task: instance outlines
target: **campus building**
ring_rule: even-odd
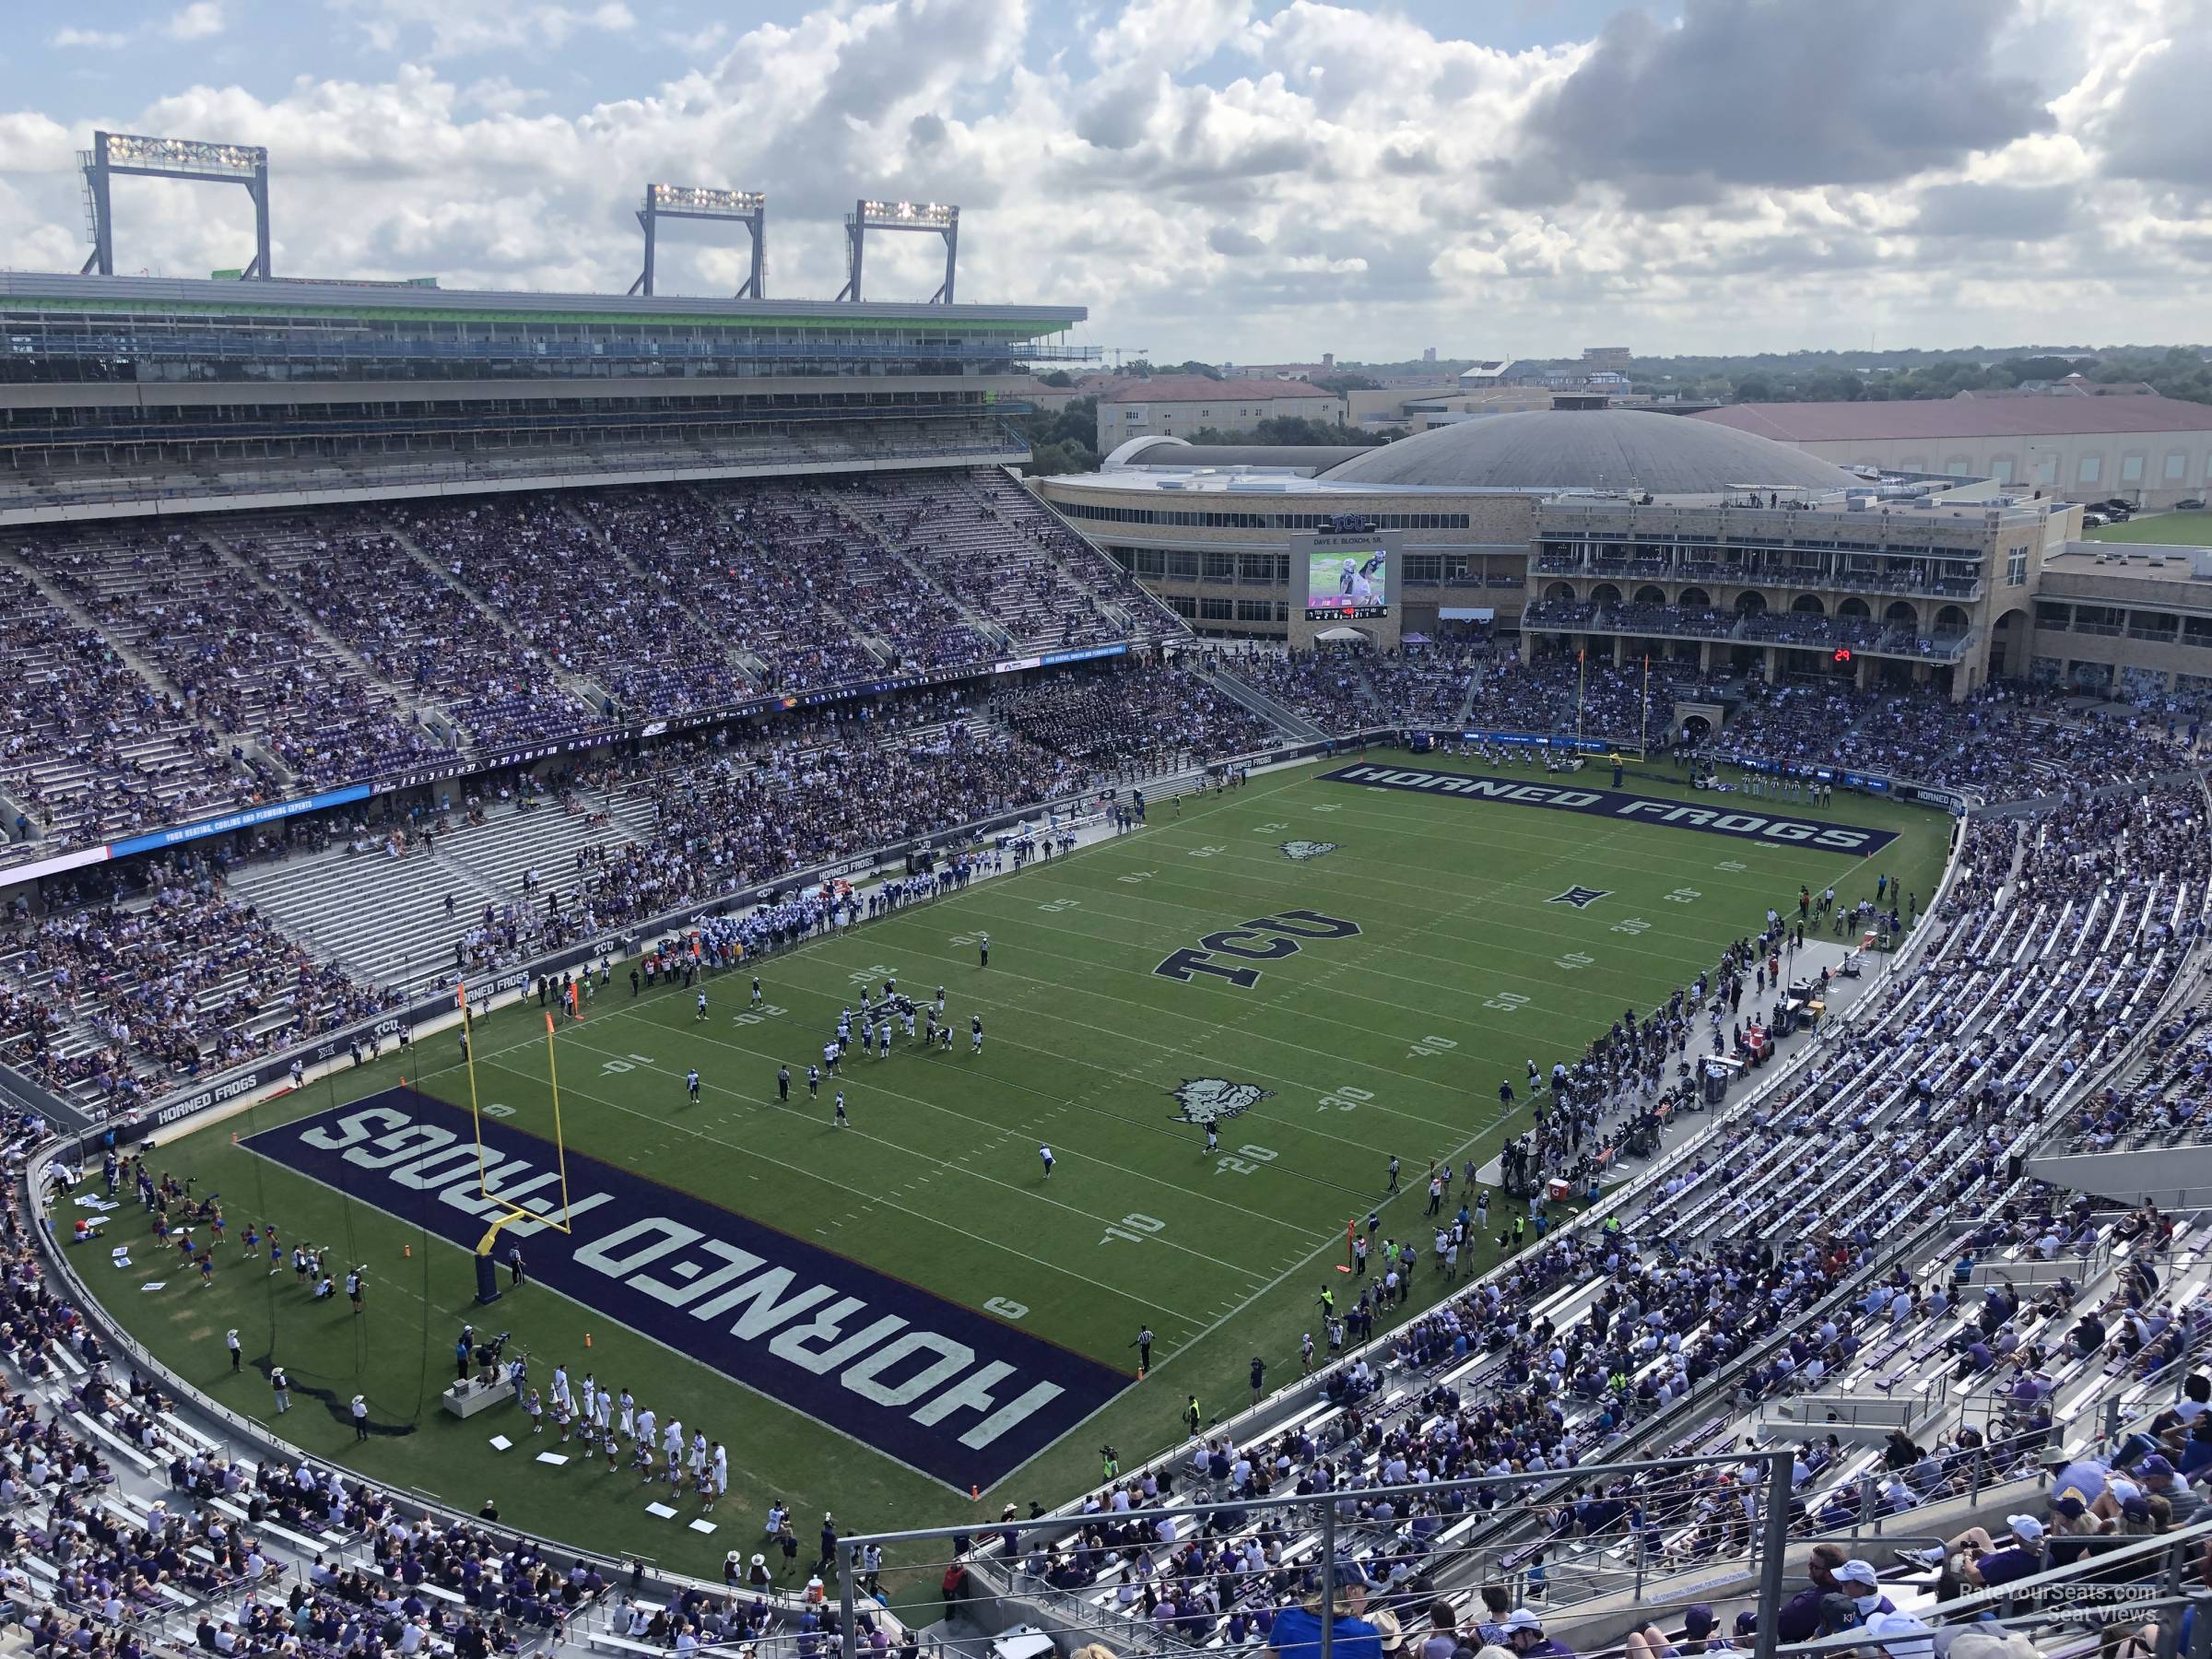
[[[1097,409],[1097,448],[1102,455],[1134,438],[1189,438],[1206,429],[1228,434],[1249,432],[1269,418],[1297,418],[1333,426],[1344,424],[1347,409],[1342,397],[1302,380],[1247,377],[1218,379],[1193,374],[1121,380],[1100,394]]]
[[[1506,414],[1449,425],[1381,448],[1205,448],[1160,439],[1122,445],[1098,474],[1038,479],[1037,492],[1204,634],[1298,641],[1305,616],[1305,538],[1359,530],[1394,544],[1394,610],[1344,625],[1378,644],[1487,626],[1537,652],[1581,649],[1621,662],[1643,655],[1767,676],[1816,672],[1939,683],[1961,697],[1992,676],[2030,673],[2035,586],[2045,561],[2080,533],[2077,507],[1983,480],[1851,471],[1801,449],[1721,425],[1639,411],[1594,409]]]
[[[1735,405],[1707,410],[1689,418],[1782,442],[1841,466],[1984,479],[2085,503],[2120,497],[2138,508],[2161,509],[2212,494],[2212,406],[2132,390],[2103,396],[2061,384],[2039,393],[1969,394],[1940,400]]]

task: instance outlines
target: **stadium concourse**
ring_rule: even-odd
[[[1722,1609],[1724,1635],[1795,1641],[1867,1623],[1874,1595],[1918,1618],[1888,1653],[1924,1653],[1949,1597],[2082,1559],[2081,1537],[2153,1537],[2206,1512],[2212,1469],[2212,1381],[2197,1368],[2212,1320],[2212,1255],[2202,1222],[2121,1208],[2024,1178],[2013,1153],[2048,1133],[2072,1103],[2074,1084],[2124,1058],[2160,1006],[2198,995],[2212,878],[2205,791],[2194,782],[1976,821],[1918,953],[1770,1087],[1672,1147],[1616,1201],[1355,1357],[1033,1525],[1014,1524],[971,1559],[1047,1626],[1146,1651],[1267,1643],[1275,1619],[1314,1592],[1327,1560],[1426,1652],[1509,1646],[1521,1620],[1547,1641],[1577,1631],[1630,1654],[1706,1642],[1731,1581],[1744,1610]],[[1902,1554],[1852,1589],[1835,1547],[1776,1630],[1760,1631],[1749,1555],[1776,1500],[1792,1536],[1959,1535],[1977,1513],[2023,1512],[2012,1537]],[[1691,1459],[1690,1465],[1587,1481],[1577,1470],[1640,1456]],[[1787,1497],[1770,1492],[1757,1454],[1787,1453]],[[1698,1606],[1653,1607],[1687,1574]]]

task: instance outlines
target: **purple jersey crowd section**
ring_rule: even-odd
[[[1074,1428],[1134,1380],[1106,1365],[682,1192],[571,1149],[566,1158],[571,1233],[537,1220],[513,1220],[500,1231],[497,1253],[503,1264],[511,1241],[524,1251],[530,1278],[959,1491],[993,1486]],[[561,1217],[559,1173],[552,1144],[488,1118],[483,1122],[483,1176],[467,1112],[408,1088],[331,1108],[244,1137],[246,1148],[473,1252],[492,1220],[517,1208]]]

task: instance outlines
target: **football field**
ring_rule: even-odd
[[[1255,1357],[1270,1390],[1292,1380],[1324,1285],[1347,1306],[1346,1225],[1380,1206],[1380,1237],[1419,1243],[1412,1313],[1440,1299],[1423,1213],[1430,1162],[1483,1160],[1530,1123],[1524,1064],[1571,1060],[1628,1008],[1644,1013],[1807,887],[1855,901],[1885,874],[1924,904],[1939,877],[1950,823],[1940,812],[1848,795],[1821,810],[1690,793],[1654,764],[1613,790],[1602,767],[1566,780],[1457,761],[1397,755],[1324,762],[1153,808],[1147,828],[700,982],[631,994],[628,967],[550,1039],[535,1001],[477,1021],[474,1093],[453,1032],[159,1145],[150,1163],[218,1197],[226,1226],[212,1282],[155,1251],[135,1204],[117,1211],[110,1242],[146,1240],[130,1269],[83,1258],[95,1294],[164,1359],[236,1410],[269,1418],[268,1366],[285,1366],[296,1396],[281,1431],[314,1453],[551,1535],[712,1574],[727,1548],[754,1549],[771,1498],[794,1503],[806,1564],[823,1510],[848,1531],[995,1518],[1001,1501],[1059,1503],[1097,1478],[1102,1444],[1129,1465],[1180,1440],[1188,1396],[1213,1420],[1245,1407]],[[579,1392],[585,1373],[726,1447],[733,1492],[710,1516],[688,1489],[655,1517],[639,1472],[559,1444],[548,1405],[557,1364]],[[439,1409],[463,1321],[527,1354],[549,1408],[542,1434],[507,1403],[463,1422]],[[841,1012],[892,980],[924,1007],[943,985],[951,1047],[894,1037],[886,1059],[850,1054],[814,1095],[806,1080]],[[471,1250],[500,1202],[568,1219],[500,1234],[524,1254],[529,1281],[479,1309]],[[314,1299],[288,1265],[294,1241],[325,1248],[335,1276],[365,1267],[363,1306]],[[285,1260],[243,1254],[246,1228],[276,1223]],[[347,1403],[368,1400],[371,1436],[357,1442]],[[247,1365],[231,1375],[223,1334],[236,1326]],[[1151,1374],[1138,1382],[1136,1336],[1154,1333]]]

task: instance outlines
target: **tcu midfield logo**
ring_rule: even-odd
[[[1280,843],[1279,849],[1287,857],[1295,861],[1308,861],[1324,856],[1337,848],[1338,843],[1306,840],[1292,840]]]
[[[1302,908],[1259,918],[1201,936],[1196,947],[1179,949],[1155,967],[1155,974],[1188,983],[1195,972],[1216,976],[1241,989],[1251,989],[1263,977],[1258,970],[1248,966],[1226,966],[1212,959],[1217,955],[1254,962],[1278,960],[1296,954],[1306,941],[1343,939],[1359,935],[1361,930],[1356,923],[1331,918]]]

